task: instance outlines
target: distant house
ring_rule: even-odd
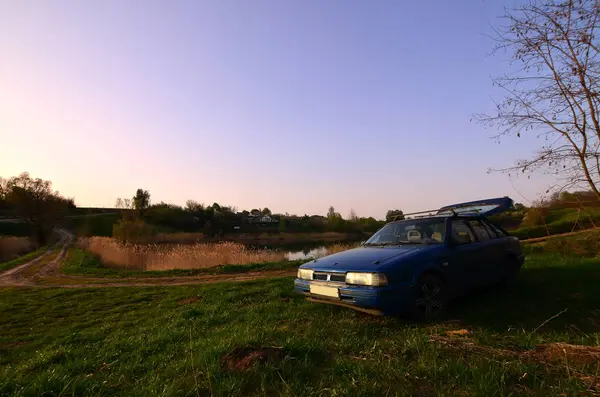
[[[248,223],[267,224],[276,223],[280,222],[278,220],[269,215],[257,215],[250,213],[247,218],[248,222]]]
[[[278,221],[274,219],[269,215],[265,215],[260,218],[260,223],[277,223]]]

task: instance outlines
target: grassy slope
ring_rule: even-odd
[[[600,208],[591,207],[586,209],[579,213],[577,209],[568,208],[554,209],[546,216],[544,225],[526,227],[524,226],[510,232],[521,239],[532,238],[546,236],[549,234],[557,234],[571,232],[569,231],[596,227],[600,226]]]
[[[108,268],[104,267],[97,257],[87,251],[76,248],[70,248],[66,258],[61,267],[61,271],[66,274],[77,275],[83,275],[93,277],[159,277],[182,276],[188,276],[212,274],[224,274],[241,273],[253,271],[278,270],[292,270],[296,268],[305,261],[286,261],[270,263],[260,263],[244,265],[225,265],[211,268],[193,269],[178,269],[162,271],[145,271],[129,270]]]
[[[463,395],[581,395],[582,387],[560,362],[555,366],[515,358],[497,357],[492,354],[471,354],[432,342],[429,337],[449,329],[466,328],[472,332],[471,338],[478,345],[521,351],[542,343],[560,341],[578,344],[600,345],[600,295],[596,292],[600,277],[600,262],[596,259],[566,259],[557,255],[535,255],[530,258],[517,290],[511,293],[491,291],[455,303],[451,317],[463,323],[447,323],[434,326],[412,325],[401,319],[372,317],[341,308],[311,304],[293,294],[293,278],[287,278],[236,284],[219,284],[188,287],[110,288],[93,290],[15,289],[0,291],[0,395],[39,395],[43,391],[52,395],[192,396],[203,395]],[[236,348],[244,346],[275,346],[283,348],[285,359],[255,365],[246,372],[228,372],[220,366],[220,357]],[[564,309],[568,310],[534,332],[544,321]],[[598,370],[593,366],[579,370],[592,375]],[[195,297],[196,302],[181,304],[181,299]]]
[[[44,246],[35,251],[31,252],[27,254],[11,260],[4,262],[0,263],[0,272],[8,270],[32,260],[44,253],[48,247]]]

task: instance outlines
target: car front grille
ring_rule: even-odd
[[[332,282],[339,282],[344,283],[346,277],[344,273],[322,272],[315,272],[313,275],[313,280]]]

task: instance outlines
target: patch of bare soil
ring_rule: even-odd
[[[285,352],[283,348],[277,347],[238,347],[231,352],[221,357],[221,365],[223,369],[232,372],[244,372],[249,370],[256,363],[263,364],[269,361],[281,361],[285,356]]]
[[[548,344],[537,345],[535,349],[527,352],[524,355],[532,358],[538,361],[547,362],[556,362],[563,363],[567,362],[572,365],[576,366],[595,365],[600,364],[600,347],[587,346],[581,345],[574,345],[563,343],[552,343]]]
[[[187,305],[192,303],[196,303],[200,302],[201,299],[198,297],[190,297],[186,298],[183,298],[178,300],[177,303],[179,306],[183,305]]]
[[[428,338],[432,341],[445,348],[478,355],[494,359],[517,357],[519,353],[511,350],[495,348],[476,344],[471,339],[464,337],[446,336],[436,335],[432,335]]]
[[[446,335],[451,337],[454,336],[467,336],[471,334],[471,333],[469,330],[465,329],[460,329],[458,330],[450,330],[445,332]]]

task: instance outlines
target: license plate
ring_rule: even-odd
[[[330,297],[339,298],[339,292],[337,287],[324,286],[311,284],[310,287],[310,292],[314,294],[326,296]]]

